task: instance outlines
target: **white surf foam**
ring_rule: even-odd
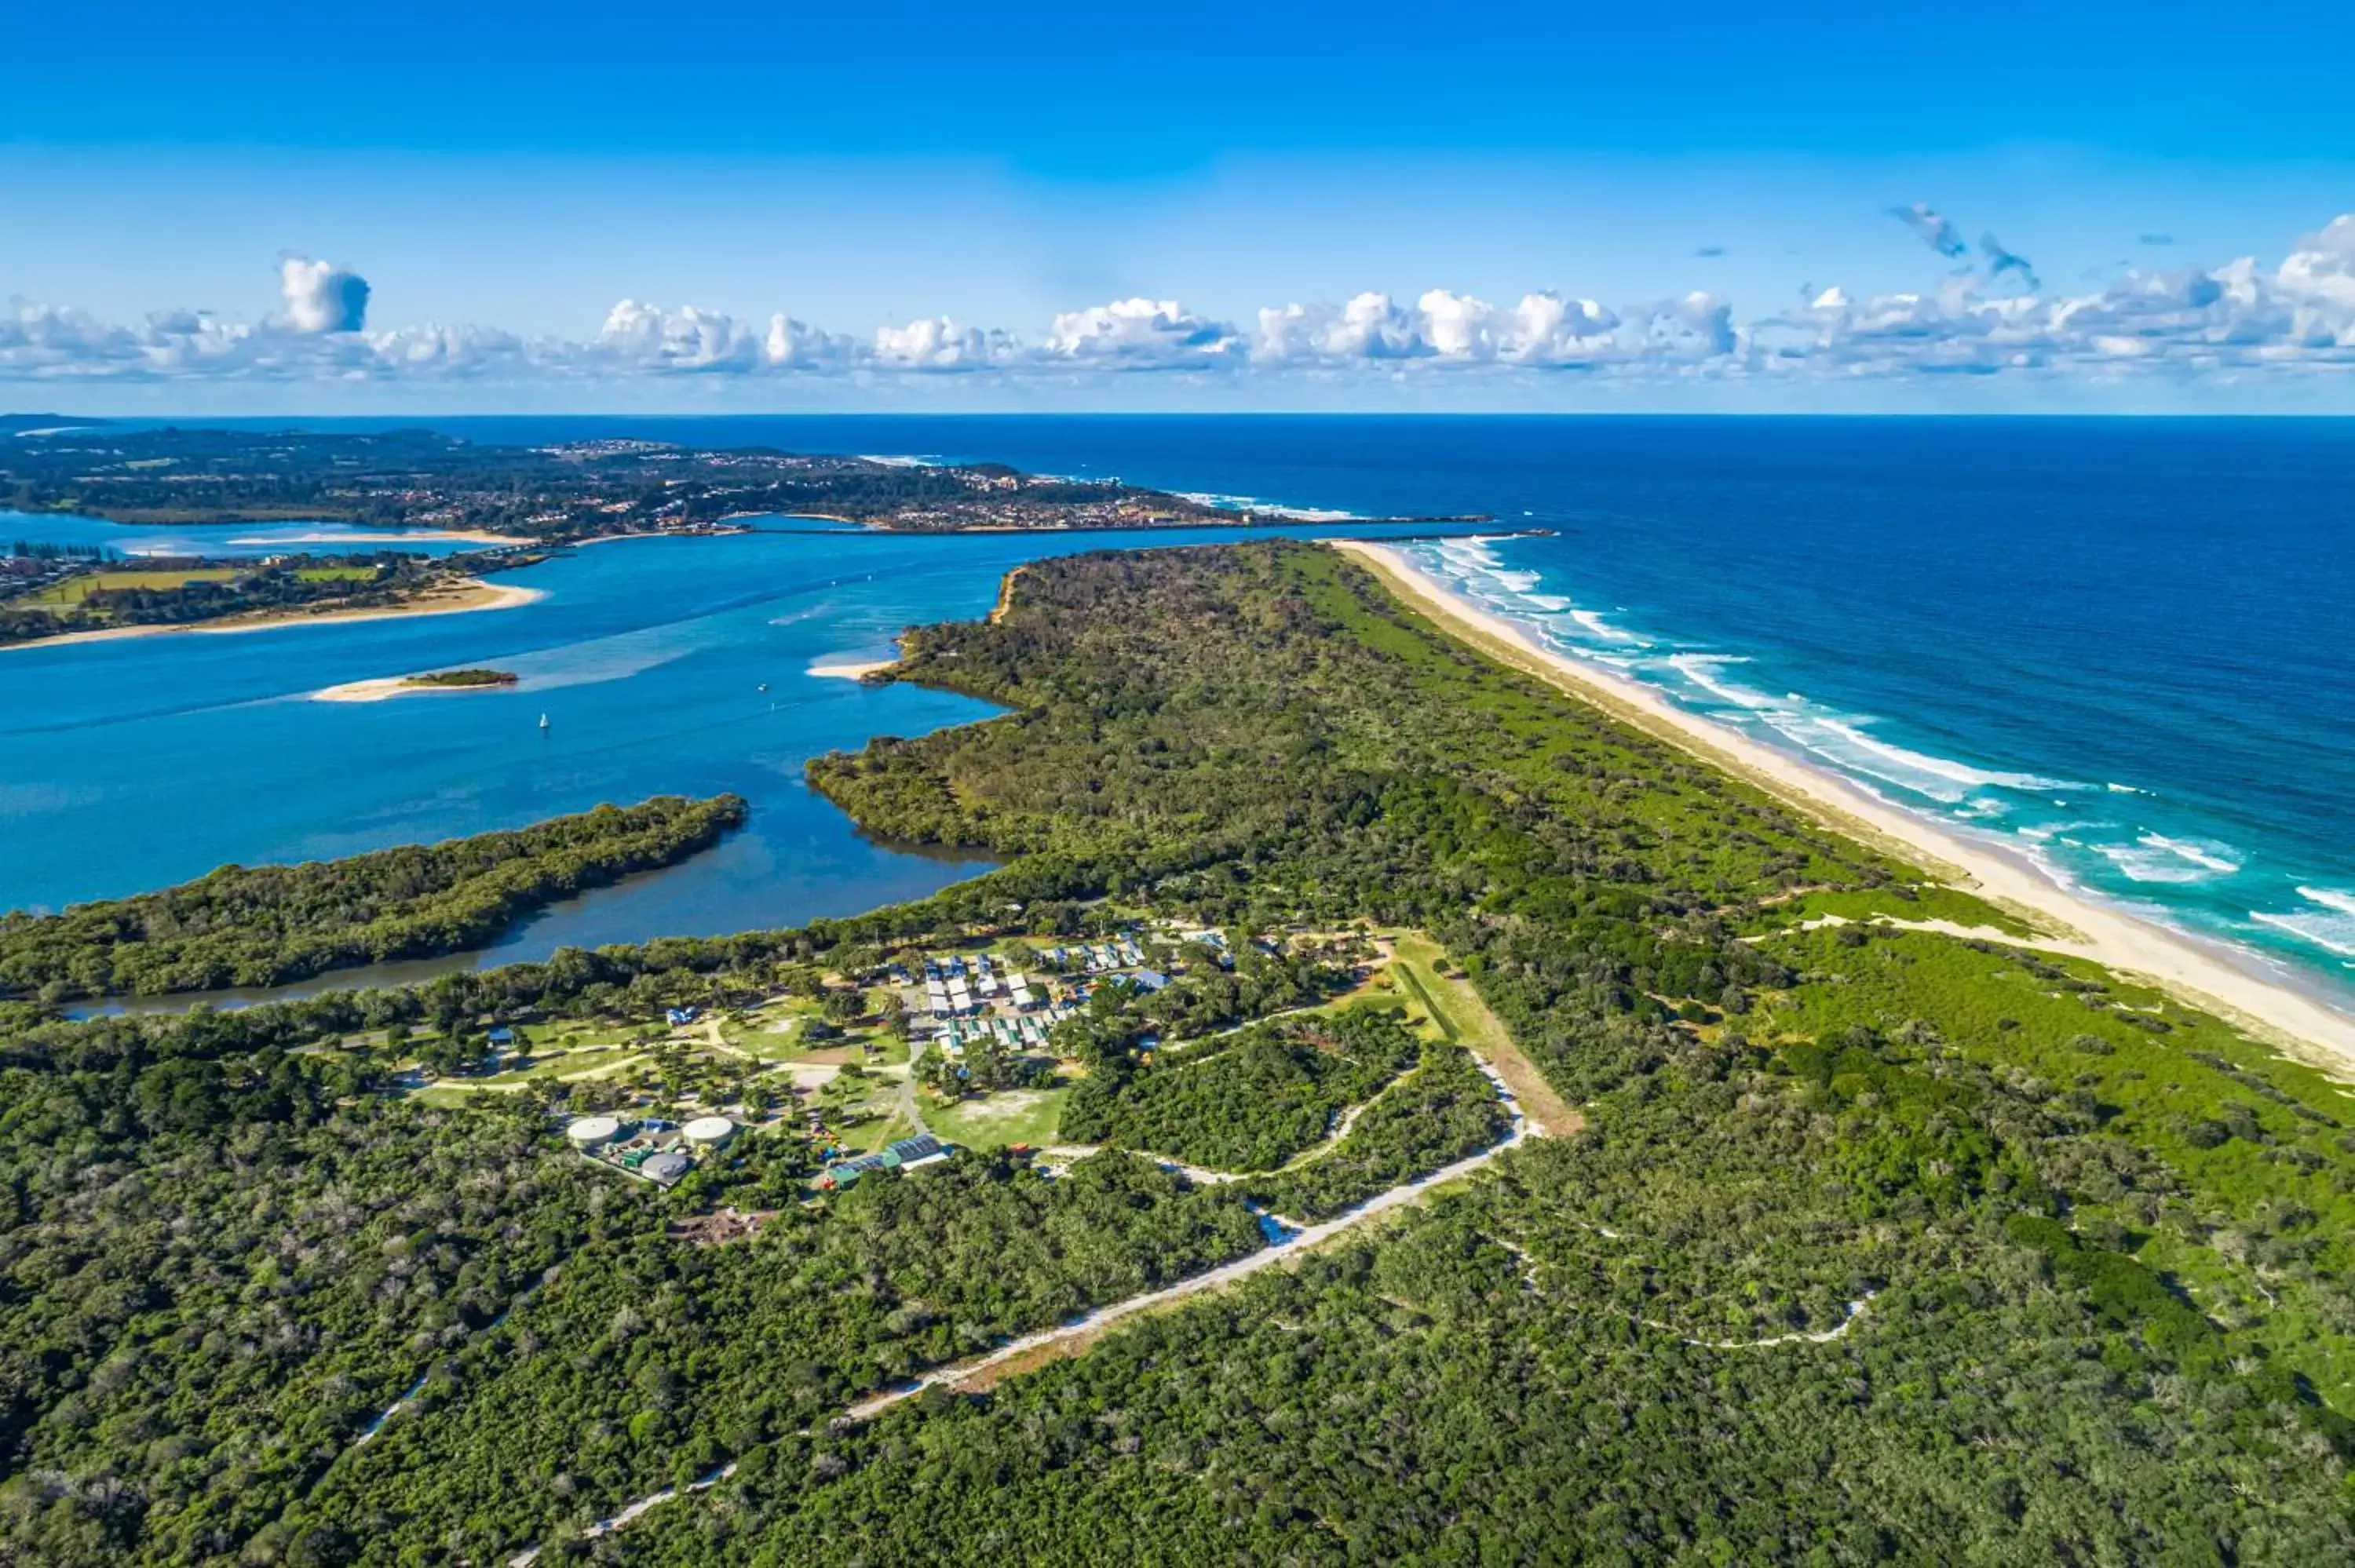
[[[2343,959],[2355,959],[2355,894],[2335,889],[2299,885],[2296,891],[2316,909],[2283,912],[2252,911],[2249,917],[2261,924],[2286,932]]]
[[[2229,845],[2196,842],[2169,838],[2154,832],[2146,832],[2136,841],[2140,845],[2176,856],[2192,864],[2220,874],[2229,874],[2242,870],[2242,862],[2230,856],[2234,853]]]
[[[2300,895],[2307,900],[2351,918],[2355,918],[2355,894],[2331,889],[2299,885],[2296,889]]]
[[[1490,575],[1502,564],[1484,537],[1468,536],[1443,541],[1437,547],[1437,553],[1458,578]]]
[[[1610,625],[1597,610],[1574,609],[1570,610],[1571,618],[1597,638],[1610,641],[1636,644],[1640,644],[1643,640],[1623,629]]]
[[[2115,822],[2096,821],[2064,821],[2053,823],[2024,825],[2015,830],[2019,836],[2040,843],[2061,835],[2116,827]],[[2077,842],[2064,838],[2062,842]]]
[[[1899,746],[1870,733],[1871,719],[1826,709],[1797,691],[1778,697],[1744,684],[1728,672],[1751,660],[1739,654],[1689,652],[1628,657],[1628,652],[1655,645],[1557,594],[1544,593],[1537,575],[1508,568],[1485,537],[1466,537],[1425,546],[1417,553],[1467,596],[1528,628],[1546,645],[1573,658],[1618,670],[1689,705],[1715,708],[1723,720],[1754,726],[1843,773],[1870,795],[1894,785],[1893,805],[1932,800],[1945,808],[1942,818],[1966,831],[2000,833],[2065,888],[2082,888],[2149,918],[2179,924],[2188,911],[2165,902],[2168,888],[2217,882],[2243,871],[2243,852],[2216,840],[2166,835],[2109,820],[2068,817],[2069,808],[2089,809],[2085,795],[2150,797],[2154,790],[2118,781],[2088,783],[1979,765]],[[2355,890],[2300,886],[2306,908],[2251,912],[2250,920],[2295,937],[2355,967]],[[2017,810],[2041,815],[2047,806],[2061,808],[2056,820],[2010,824],[2001,820]],[[2145,898],[2121,898],[2117,878],[2152,889]],[[2004,798],[2002,790],[2044,798],[2026,802]],[[2106,868],[2088,887],[2084,874],[2094,865]]]
[[[1878,739],[1849,722],[1828,717],[1818,721],[1827,728],[1860,749],[1907,772],[1940,779],[1972,789],[1998,788],[2027,790],[2069,789],[2081,787],[2068,781],[2045,778],[2033,774],[1981,768],[1957,760],[1916,751]]]
[[[1662,662],[1678,672],[1686,680],[1731,705],[1750,712],[1764,712],[1780,706],[1775,698],[1722,678],[1721,673],[1725,666],[1750,662],[1746,657],[1734,655],[1684,653],[1670,655]]]
[[[1724,673],[1730,667],[1750,662],[1742,655],[1687,652],[1668,655],[1648,672],[1657,686],[1661,667],[1721,705],[1764,724],[1786,740],[1851,775],[1862,775],[1948,806],[1960,806],[1987,789],[2065,790],[2089,787],[2023,771],[1989,768],[1897,746],[1867,732],[1866,720],[1824,711],[1797,692],[1779,696],[1743,684]],[[1599,652],[1581,641],[1626,647],[1650,647],[1646,640],[1610,623],[1600,611],[1572,607],[1561,596],[1539,593],[1543,574],[1507,567],[1485,535],[1439,541],[1426,556],[1476,600],[1533,627],[1549,645],[1581,658],[1600,659]],[[1987,800],[1965,814],[1993,817],[2008,807]],[[1564,613],[1578,631],[1561,624]],[[1617,669],[1632,666],[1611,659]]]
[[[1220,510],[1252,513],[1311,523],[1357,521],[1359,514],[1343,510],[1298,506],[1269,502],[1253,496],[1219,493],[1175,492],[1178,498]]]
[[[2129,880],[2138,884],[2179,885],[2211,881],[2217,874],[2211,868],[2189,862],[2167,850],[2147,846],[2138,842],[2126,844],[2099,844],[2093,846],[2097,853],[2108,861]]]

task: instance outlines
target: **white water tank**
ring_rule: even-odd
[[[576,1148],[586,1150],[599,1148],[613,1139],[621,1131],[619,1120],[612,1116],[598,1115],[581,1118],[570,1122],[566,1130],[566,1137]]]
[[[718,1147],[736,1133],[736,1126],[729,1118],[722,1116],[708,1116],[689,1120],[682,1130],[688,1143],[700,1148]]]

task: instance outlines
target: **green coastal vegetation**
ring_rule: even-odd
[[[405,676],[401,683],[404,686],[428,688],[490,688],[515,685],[519,678],[512,672],[475,667],[442,671]]]
[[[524,916],[560,899],[637,872],[670,865],[709,848],[744,819],[744,800],[725,795],[703,800],[662,796],[629,808],[608,806],[520,829],[290,866],[224,866],[196,881],[151,894],[76,906],[57,916],[0,915],[0,992],[48,1001],[277,985],[341,968],[462,951],[494,938]]]
[[[1062,1135],[1082,1143],[1113,1142],[1215,1169],[1247,1171],[1272,1171],[1327,1137],[1345,1110],[1368,1101],[1416,1061],[1417,1039],[1391,1017],[1360,1007],[1324,1019],[1254,1025],[1146,1065],[1126,1051],[1099,1052],[1063,1114]]]
[[[176,626],[276,614],[390,608],[464,573],[449,565],[390,552],[368,555],[286,556],[258,563],[91,563],[89,569],[54,577],[13,597],[0,598],[0,645],[60,635],[143,626]]]
[[[994,850],[1007,863],[932,898],[788,931],[671,939],[229,1012],[65,1021],[32,1000],[0,1004],[0,1553],[58,1564],[505,1562],[751,1563],[2331,1562],[2355,1555],[2354,1094],[2174,1000],[2030,946],[2007,916],[1444,635],[1333,551],[1270,542],[1043,561],[1016,575],[993,621],[914,630],[894,675],[990,699],[1001,717],[815,760],[810,780],[874,833]],[[609,1053],[676,1010],[664,1054],[700,1032],[747,1054],[739,1075],[805,1072],[811,1022],[873,1042],[907,1024],[874,1001],[893,964],[1133,929],[1172,970],[1166,987],[1104,982],[1054,1033],[1061,1140],[1106,1147],[1056,1168],[981,1150],[821,1193],[823,1154],[783,1118],[672,1190],[634,1181],[561,1148],[559,1118],[598,1101],[596,1083],[536,1077],[441,1104],[407,1086],[420,1044],[498,1025]],[[862,1395],[1265,1248],[1260,1219],[1324,1220],[1501,1141],[1512,1122],[1487,1075],[1510,1051],[1561,1110],[1476,1173],[1229,1287],[1175,1298],[1043,1360],[850,1416]],[[325,899],[259,900],[271,949],[352,925]],[[39,982],[145,944],[53,927]],[[609,1534],[591,1526],[666,1487],[688,1489]],[[755,1234],[708,1228],[732,1203],[760,1208]],[[2011,941],[1904,928],[1930,914]]]
[[[747,515],[821,516],[929,533],[975,527],[1127,527],[1239,521],[1238,515],[1184,497],[1118,483],[1029,475],[1003,464],[917,465],[754,449],[706,450],[642,440],[595,440],[527,448],[477,443],[422,429],[360,433],[81,427],[19,433],[0,450],[0,510],[79,513],[131,524],[339,522],[374,528],[465,530],[550,544],[637,533],[722,528]]]

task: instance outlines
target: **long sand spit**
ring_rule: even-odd
[[[227,543],[235,546],[266,546],[304,544],[413,543],[428,541],[472,543],[499,546],[530,545],[537,542],[528,536],[503,534],[484,530],[412,529],[397,531],[278,534],[230,538]]]
[[[1327,542],[1376,572],[1398,596],[1454,634],[1510,664],[1533,673],[1626,722],[1749,781],[1788,804],[2028,919],[2042,934],[2020,944],[2082,958],[2158,986],[2191,1006],[2217,1013],[2264,1040],[2341,1077],[2355,1079],[2355,1019],[2299,991],[2247,971],[2225,950],[2082,895],[2058,884],[2032,862],[1955,833],[1881,800],[1830,771],[1782,753],[1715,721],[1687,712],[1643,684],[1544,648],[1518,627],[1462,598],[1394,548],[1352,539]]]
[[[311,694],[311,700],[336,703],[371,703],[403,696],[427,696],[515,691],[514,682],[464,685],[421,683],[414,676],[405,675],[358,680],[328,687]]]
[[[134,625],[61,634],[0,645],[0,652],[169,634],[231,634],[313,626],[510,609],[544,599],[547,590],[465,578],[428,590],[413,600],[396,606],[363,609],[307,611],[298,609],[187,625]]]

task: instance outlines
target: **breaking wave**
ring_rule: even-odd
[[[2250,919],[2290,935],[2342,959],[2355,959],[2355,894],[2330,888],[2299,885],[2296,890],[2313,908],[2283,912],[2251,911]]]

